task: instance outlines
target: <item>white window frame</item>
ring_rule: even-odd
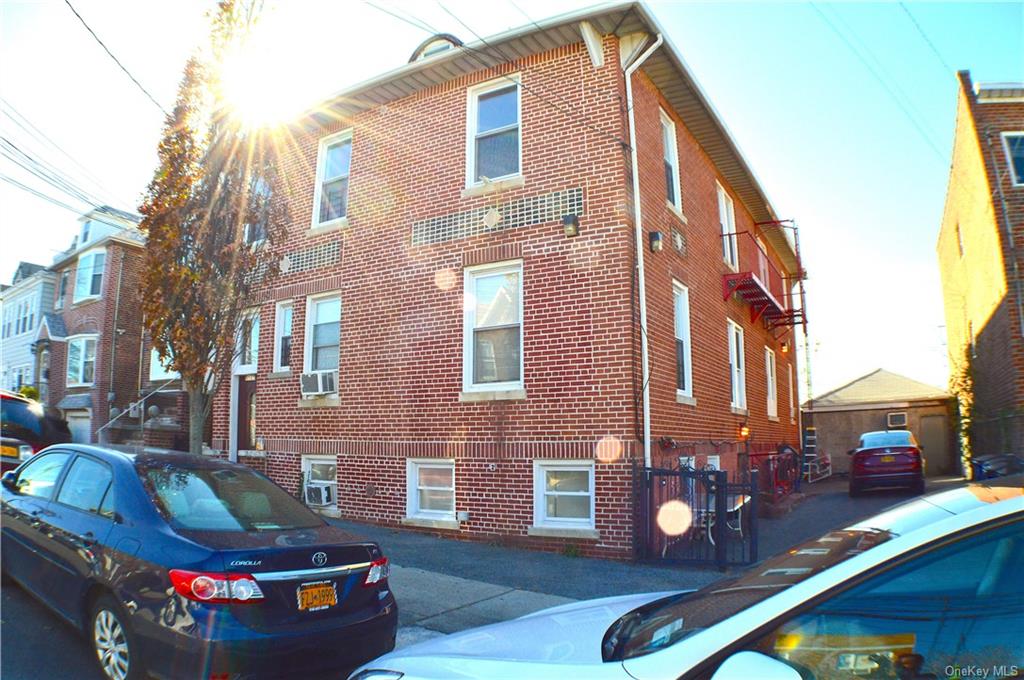
[[[595,464],[593,460],[548,460],[534,460],[534,527],[565,529],[595,529],[596,496],[595,483]],[[589,519],[567,518],[551,518],[547,516],[546,505],[546,474],[547,470],[586,471],[589,475],[589,481],[590,515]],[[564,495],[585,495],[581,492],[571,492]]]
[[[180,374],[176,371],[172,371],[165,367],[155,347],[151,348],[149,368],[148,374],[150,382],[165,381],[180,378]]]
[[[692,365],[691,324],[689,293],[688,287],[673,279],[673,301],[674,339],[684,342],[684,371],[685,389],[678,389],[678,375],[676,375],[676,392],[677,396],[693,398]]]
[[[766,408],[768,417],[778,419],[778,396],[777,373],[777,360],[775,352],[766,345],[765,350],[766,390]]]
[[[102,297],[103,287],[105,282],[106,256],[106,249],[101,247],[93,249],[79,255],[76,262],[75,273],[75,280],[72,295],[72,302],[76,303],[88,300],[98,299]],[[89,281],[88,290],[91,291],[91,287],[95,264],[95,259],[100,254],[104,254],[104,262],[103,271],[99,272],[101,276],[100,291],[94,294],[90,292],[83,295],[79,296],[78,292],[79,288],[79,278],[82,271],[82,263],[86,258],[90,258]]]
[[[292,364],[294,360],[294,346],[295,307],[293,299],[278,302],[275,306],[274,339],[273,348],[273,359],[272,364],[274,372],[290,372]],[[280,355],[283,326],[282,328],[284,312],[287,309],[291,311],[291,320],[289,332],[289,336],[292,340],[289,359],[289,366],[284,366],[280,364]]]
[[[523,143],[522,92],[521,77],[520,73],[514,73],[470,87],[467,91],[467,107],[465,163],[466,169],[466,189],[483,185],[483,180],[476,180],[476,146],[478,101],[480,96],[515,85],[516,91],[518,138],[518,171],[498,177],[488,177],[491,182],[521,177],[523,172],[522,153]]]
[[[792,363],[787,364],[788,382],[789,408],[790,423],[795,424],[796,420],[796,405],[794,393],[794,372]]]
[[[718,200],[719,219],[723,244],[723,261],[734,271],[738,271],[739,267],[738,238],[736,232],[735,217],[735,206],[732,198],[721,184],[716,181]]]
[[[669,201],[666,195],[666,203],[680,213],[682,212],[681,188],[679,159],[676,135],[676,129],[674,121],[664,109],[660,109],[660,116],[663,146],[667,131],[668,145],[663,150],[663,160],[671,163],[673,172],[672,176],[674,201]]]
[[[329,370],[327,369],[315,369],[311,368],[312,360],[312,337],[315,302],[338,297],[340,309],[338,352],[338,371],[340,377],[341,355],[341,337],[344,314],[344,308],[339,289],[331,292],[308,296],[306,300],[306,309],[304,325],[303,360],[303,372],[308,373],[314,370]],[[294,323],[294,308],[293,310],[293,325]]]
[[[406,459],[406,480],[407,484],[406,503],[406,517],[408,518],[449,521],[456,521],[457,485],[455,463],[455,459]],[[450,469],[452,473],[452,485],[450,489],[446,487],[424,487],[433,490],[452,491],[452,504],[451,511],[424,510],[420,508],[419,497],[420,489],[418,471],[423,468],[439,468]]]
[[[525,326],[523,316],[525,291],[522,260],[513,260],[468,267],[464,268],[464,320],[463,355],[463,392],[494,392],[520,390],[524,388],[525,342]],[[476,305],[473,284],[478,276],[505,274],[513,272],[519,273],[519,307],[518,312],[520,332],[519,337],[520,345],[519,352],[520,364],[518,381],[493,382],[477,384],[473,382],[474,352],[473,333],[475,326]]]
[[[98,345],[99,334],[78,334],[80,335],[69,336],[66,340],[66,345],[67,351],[66,355],[65,378],[67,380],[68,370],[70,366],[72,344],[81,343],[80,360],[76,372],[77,380],[66,382],[66,387],[81,387],[94,385],[97,373]],[[86,348],[90,339],[94,344],[93,365],[94,363],[93,378],[92,382],[86,382],[82,381],[84,369],[86,353]]]
[[[743,410],[747,409],[746,392],[746,366],[744,345],[745,341],[745,335],[742,326],[727,318],[730,375],[731,385],[731,405],[733,409]]]
[[[309,478],[313,464],[334,464],[336,467],[336,477],[331,481],[316,480],[312,483],[323,484],[327,484],[333,486],[334,493],[333,495],[334,501],[324,508],[331,509],[337,509],[339,502],[338,492],[339,488],[338,479],[337,475],[340,467],[336,456],[326,455],[303,455],[301,459],[300,468],[301,478],[299,479],[307,483],[311,481]],[[302,499],[305,503],[305,488],[301,488]]]
[[[1020,137],[1024,138],[1024,131],[1004,131],[1001,135],[1008,165],[1010,172],[1010,178],[1014,187],[1024,186],[1024,177],[1018,177],[1014,168],[1013,159],[1009,142],[1009,137]]]
[[[349,128],[319,139],[316,172],[316,180],[314,190],[314,200],[311,221],[311,229],[320,229],[337,226],[343,226],[348,224],[348,198],[346,198],[346,215],[324,222],[320,221],[322,191],[324,182],[328,180],[325,177],[327,154],[328,147],[347,140],[351,142],[353,137],[353,130]],[[349,182],[346,190],[350,196],[351,190],[351,163],[348,176]],[[331,179],[340,179],[341,176]]]
[[[258,373],[259,355],[260,314],[258,309],[251,309],[243,313],[237,340],[238,346],[234,374],[239,375],[248,375]],[[242,333],[250,321],[254,323],[249,332],[254,335],[252,349],[253,363],[244,363],[244,339]]]

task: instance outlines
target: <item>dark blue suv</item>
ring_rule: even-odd
[[[388,561],[377,545],[329,525],[269,479],[247,467],[185,453],[123,450],[65,443],[47,448],[2,478],[2,570],[62,616],[85,631],[107,678],[128,680],[152,674],[170,678],[233,678],[326,675],[345,677],[349,670],[394,648],[398,609],[388,584]]]

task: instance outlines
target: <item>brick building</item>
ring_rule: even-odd
[[[677,463],[680,456],[734,470],[741,426],[749,427],[753,447],[798,442],[792,326],[801,316],[788,293],[801,271],[791,243],[736,145],[646,7],[627,3],[558,17],[464,48],[442,36],[423,44],[406,66],[334,96],[292,127],[281,169],[288,182],[291,216],[281,274],[244,326],[241,357],[214,403],[212,446],[260,468],[294,490],[305,481],[328,511],[365,521],[423,527],[465,538],[493,538],[556,550],[570,542],[586,554],[625,557],[632,553],[632,466]],[[641,203],[633,201],[634,147]]]
[[[1024,279],[1022,249],[1024,242],[1024,84],[973,85],[968,71],[959,72],[959,99],[953,157],[943,218],[937,246],[943,290],[951,374],[951,391],[958,394],[957,377],[967,368],[973,373],[972,455],[1024,451]]]

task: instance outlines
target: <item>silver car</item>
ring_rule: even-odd
[[[675,680],[682,677],[721,680],[825,680],[1019,677],[1024,671],[1024,481],[1018,476],[977,483],[912,500],[866,520],[806,542],[737,576],[695,591],[643,594],[579,602],[417,644],[382,656],[356,671],[349,680],[419,680],[451,678]]]

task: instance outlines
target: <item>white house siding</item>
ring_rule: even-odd
[[[0,387],[17,390],[19,374],[21,378],[21,384],[36,384],[38,378],[35,374],[35,363],[31,348],[44,313],[52,311],[54,295],[53,274],[43,271],[29,276],[3,291],[0,315]],[[16,317],[19,306],[25,302],[31,304],[33,310],[30,327],[17,332]]]

